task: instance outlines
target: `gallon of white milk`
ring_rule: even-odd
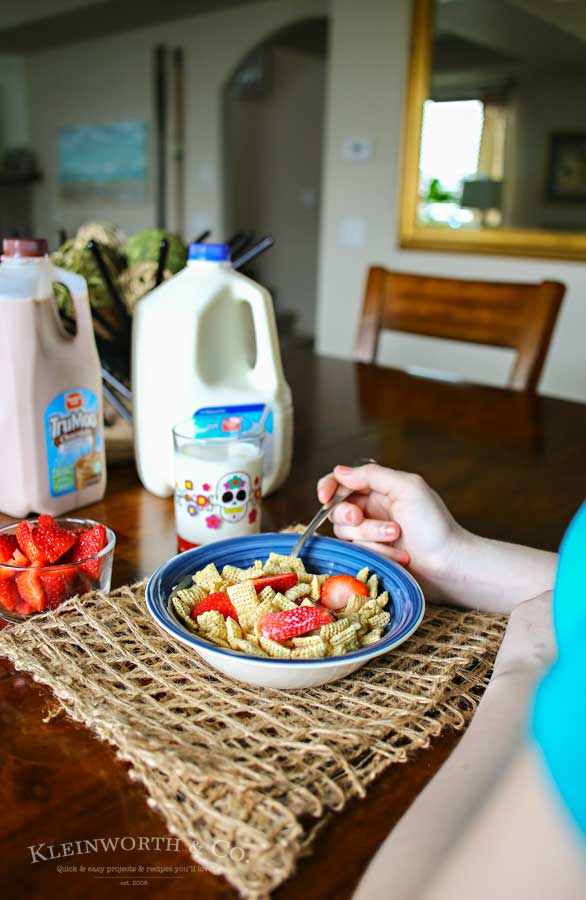
[[[174,492],[174,475],[172,427],[183,420],[193,418],[199,429],[229,433],[246,431],[260,423],[266,432],[262,491],[265,495],[276,489],[286,478],[292,462],[293,410],[290,389],[284,378],[271,296],[264,288],[233,269],[229,261],[229,248],[222,244],[191,244],[188,265],[176,275],[145,296],[136,307],[133,322],[132,363],[132,382],[136,464],[143,485],[154,494],[167,497]]]
[[[0,451],[0,511],[19,519],[32,512],[57,515],[100,500],[105,493],[106,473],[104,453],[100,363],[96,348],[86,283],[82,277],[54,267],[48,257],[46,240],[4,240],[0,277]],[[77,330],[75,336],[68,334],[59,316],[52,288],[54,281],[64,284],[69,290],[74,306]]]

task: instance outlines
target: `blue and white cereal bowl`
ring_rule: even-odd
[[[382,639],[375,644],[344,655],[312,660],[286,660],[252,656],[215,646],[187,630],[169,606],[169,598],[173,589],[182,582],[191,583],[191,575],[213,561],[220,572],[226,563],[247,569],[257,559],[265,560],[271,552],[288,554],[299,536],[294,534],[265,533],[221,541],[187,551],[171,559],[156,570],[147,582],[146,597],[148,611],[158,625],[172,637],[200,655],[208,664],[236,680],[273,689],[301,689],[334,681],[346,676],[374,658],[392,651],[415,632],[423,618],[425,606],[422,590],[411,575],[394,562],[358,546],[332,538],[313,537],[305,544],[302,558],[308,572],[353,575],[366,566],[379,577],[380,590],[389,592],[392,618]]]

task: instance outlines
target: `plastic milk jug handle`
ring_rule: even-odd
[[[93,338],[93,325],[89,301],[88,294],[80,295],[78,291],[79,280],[79,276],[71,275],[66,272],[60,272],[58,280],[68,288],[71,296],[75,312],[76,320],[76,334],[74,340],[80,340],[85,341],[90,334]]]
[[[252,313],[256,345],[256,362],[253,373],[263,376],[263,385],[277,386],[279,380],[284,377],[282,371],[279,344],[275,324],[272,303],[270,296],[247,279],[243,277],[239,279],[238,292],[239,298],[247,301],[250,305]]]

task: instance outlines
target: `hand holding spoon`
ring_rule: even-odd
[[[330,500],[321,507],[299,538],[289,555],[294,558],[298,557],[304,544],[324,522],[335,508],[353,492],[351,488],[339,486],[334,495]],[[363,465],[376,463],[376,460],[369,458],[363,458],[353,463],[352,467]]]

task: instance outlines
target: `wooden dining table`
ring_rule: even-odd
[[[316,356],[306,344],[284,344],[284,366],[294,397],[295,421],[293,467],[285,484],[263,502],[262,531],[271,531],[309,520],[316,510],[315,481],[337,463],[349,464],[360,457],[373,457],[383,465],[421,473],[439,493],[463,526],[487,536],[555,551],[570,518],[586,495],[586,405],[500,389],[425,379],[390,369]],[[149,808],[144,790],[128,778],[127,766],[116,758],[115,750],[61,712],[50,691],[4,661],[0,681],[0,860],[3,898],[49,898],[157,897],[210,899],[236,897],[228,883],[194,864],[186,849],[169,843],[164,821]],[[349,898],[380,844],[452,750],[461,735],[446,732],[403,764],[392,765],[370,788],[365,799],[352,802],[343,813],[332,814],[294,875],[273,895],[280,900]],[[111,467],[105,498],[82,513],[109,525],[118,535],[112,586],[137,582],[176,552],[172,499],[157,498],[142,488],[132,462]],[[79,869],[89,857],[35,861],[31,847],[112,836],[151,836],[149,848],[92,855],[92,865],[135,867],[135,875],[102,876]],[[140,877],[146,866],[161,866],[161,876]],[[169,876],[169,867],[190,867],[193,871]]]

